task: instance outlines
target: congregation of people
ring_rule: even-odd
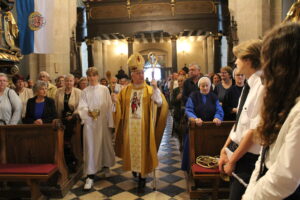
[[[193,120],[198,127],[209,120],[219,127],[225,121],[236,121],[220,153],[219,166],[220,173],[235,174],[250,185],[246,188],[235,178],[230,179],[230,199],[258,200],[263,199],[299,199],[300,174],[297,153],[300,143],[300,109],[299,105],[300,63],[300,24],[288,24],[279,26],[270,32],[263,40],[252,40],[240,43],[233,50],[236,68],[225,66],[216,73],[203,74],[199,64],[193,63],[177,72],[172,73],[165,79],[146,83],[143,70],[144,64],[142,56],[136,53],[128,59],[128,66],[131,71],[131,81],[125,73],[111,77],[101,78],[96,68],[92,67],[87,70],[85,77],[70,74],[59,76],[54,81],[46,71],[39,72],[38,81],[27,80],[20,74],[13,75],[11,84],[7,75],[0,72],[0,125],[11,125],[23,123],[41,125],[59,118],[66,127],[64,139],[70,142],[74,124],[80,117],[83,129],[84,174],[87,178],[84,186],[87,190],[92,188],[95,174],[99,172],[109,173],[109,168],[115,165],[115,155],[123,159],[123,169],[132,172],[133,176],[138,177],[138,187],[144,189],[147,175],[157,167],[158,163],[157,153],[165,125],[168,112],[173,115],[173,126],[172,135],[178,138],[180,149],[182,153],[182,170],[189,172],[189,121]],[[71,170],[76,159],[72,154],[68,166]],[[67,143],[66,149],[71,149],[71,144]],[[153,112],[158,115],[153,119]]]

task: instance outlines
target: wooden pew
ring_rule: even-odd
[[[31,191],[31,199],[34,200],[47,199],[41,193],[39,183],[42,181],[46,181],[51,177],[54,175],[57,170],[57,166],[53,164],[0,164],[0,180],[7,181],[18,181],[22,180],[26,182],[29,186]]]
[[[217,199],[219,192],[224,192],[228,194],[228,188],[219,188],[220,180],[220,175],[218,171],[213,171],[205,173],[195,173],[195,168],[191,167],[196,163],[196,158],[200,155],[204,155],[215,156],[219,155],[221,149],[225,143],[226,140],[234,123],[233,121],[228,121],[222,122],[221,126],[217,126],[211,122],[204,122],[202,126],[196,126],[194,122],[192,121],[189,126],[189,132],[190,142],[189,146],[190,150],[190,161],[191,171],[189,175],[188,186],[189,193],[191,198],[200,198],[204,194],[208,193],[212,195],[212,199]],[[201,184],[198,188],[197,181],[206,182],[212,182],[211,187],[207,188],[201,188]]]
[[[0,126],[0,164],[56,164],[58,172],[45,184],[40,185],[42,193],[50,197],[62,198],[82,176],[82,157],[80,160],[81,152],[81,140],[81,130],[76,128],[76,131],[71,141],[74,142],[74,147],[78,151],[74,153],[80,162],[75,173],[70,174],[66,165],[64,154],[64,131],[60,120],[55,120],[53,124],[35,125],[31,124],[13,125]],[[0,196],[17,197],[28,195],[28,192],[20,191],[16,191],[16,188],[13,188],[5,190],[0,186]],[[76,124],[80,124],[79,120]],[[78,128],[78,125],[74,126]]]

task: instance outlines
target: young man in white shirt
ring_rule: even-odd
[[[245,182],[249,181],[251,174],[253,170],[260,151],[260,146],[253,143],[253,136],[254,130],[257,126],[260,119],[259,113],[262,102],[263,85],[260,76],[260,71],[261,66],[260,61],[261,40],[250,40],[242,43],[234,48],[233,52],[236,57],[237,73],[245,74],[247,81],[244,87],[239,101],[237,117],[236,123],[232,129],[226,142],[220,153],[219,168],[222,173],[225,173],[231,176],[233,172]],[[240,200],[246,188],[236,178],[231,178],[230,189],[230,200]],[[228,150],[233,151],[232,155],[227,154]]]

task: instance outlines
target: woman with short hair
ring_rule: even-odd
[[[214,90],[216,86],[220,84],[221,82],[221,76],[217,73],[213,73],[211,77],[212,86],[212,90]]]
[[[34,86],[33,91],[35,95],[35,97],[29,99],[27,103],[25,118],[23,119],[23,123],[28,124],[34,124],[41,125],[47,123],[51,123],[57,116],[55,104],[54,100],[51,98],[47,97],[47,93],[48,83],[43,81],[38,80]]]
[[[87,86],[88,88],[88,81],[87,77],[81,77],[78,82],[78,87],[80,90],[84,90]]]
[[[221,77],[221,83],[215,86],[214,91],[217,95],[220,102],[222,105],[226,92],[230,87],[231,89],[232,83],[232,68],[228,66],[224,66],[226,67],[222,67],[220,71]]]
[[[55,100],[58,116],[60,118],[64,118],[62,119],[68,118],[72,118],[72,115],[77,113],[77,109],[81,95],[81,90],[77,88],[74,88],[74,76],[71,74],[67,74],[69,75],[64,76],[64,87],[58,89],[56,93],[56,97]]]
[[[20,122],[22,110],[22,103],[20,99],[14,90],[10,89],[8,86],[8,78],[6,74],[2,73],[0,73],[0,125],[12,124],[16,124]]]
[[[74,132],[74,128],[76,125],[77,120],[76,115],[77,113],[78,115],[78,110],[77,110],[79,102],[81,95],[81,90],[77,88],[74,87],[74,81],[75,83],[74,75],[70,74],[64,76],[64,87],[58,89],[56,93],[56,97],[55,100],[58,116],[62,121],[65,127],[64,135],[65,151],[65,156],[67,164],[70,170],[70,171],[74,171],[76,166],[77,161],[73,153],[74,147],[72,150],[72,145],[71,140]]]
[[[24,118],[26,113],[26,107],[28,99],[33,97],[33,93],[32,89],[26,88],[25,85],[24,77],[18,74],[14,75],[16,76],[13,76],[12,80],[15,86],[15,91],[18,95],[20,98],[22,102],[22,118]]]
[[[205,121],[210,121],[214,122],[217,126],[221,124],[222,120],[223,120],[224,114],[222,107],[217,97],[214,93],[210,91],[211,87],[211,83],[210,78],[206,77],[199,78],[198,84],[199,90],[192,93],[188,99],[185,108],[185,113],[188,119],[194,119],[197,126],[201,126]],[[188,171],[190,166],[189,157],[189,137],[187,136],[185,140],[184,147],[182,166],[182,170]]]
[[[233,72],[233,76],[235,81],[235,84],[230,88],[229,88],[224,97],[223,103],[222,105],[224,112],[224,121],[234,121],[236,120],[236,116],[238,103],[242,90],[244,86],[245,80],[245,75],[241,73],[237,73],[236,70],[237,72],[236,68]]]

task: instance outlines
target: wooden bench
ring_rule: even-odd
[[[44,199],[44,197],[41,192],[40,190],[39,183],[41,181],[46,181],[57,172],[58,169],[56,165],[52,164],[0,164],[0,180],[3,181],[27,181],[25,182],[29,185],[31,192],[31,199],[34,200]]]
[[[203,168],[196,164],[196,158],[200,155],[204,155],[215,156],[219,155],[221,149],[225,143],[226,140],[234,123],[233,121],[226,121],[222,122],[221,126],[217,126],[211,122],[204,122],[201,127],[196,126],[194,122],[190,122],[189,131],[190,142],[189,146],[190,150],[190,164],[191,168],[189,176],[188,185],[189,194],[191,199],[195,198],[199,198],[205,194],[211,194],[213,200],[218,199],[218,192],[225,192],[227,195],[229,191],[228,188],[219,188],[220,182],[220,175],[218,169],[207,169]],[[211,183],[211,186],[203,188],[196,181],[207,182]]]
[[[42,193],[50,197],[58,198],[62,198],[82,176],[82,152],[81,138],[80,122],[76,123],[76,131],[71,141],[75,143],[73,147],[78,150],[74,153],[79,162],[75,172],[71,174],[66,165],[64,154],[64,132],[63,127],[59,120],[55,120],[53,124],[36,125],[30,124],[14,125],[0,126],[0,164],[29,164],[33,165],[40,164],[52,164],[56,166],[58,173],[53,174],[46,183],[42,184],[41,189]],[[19,192],[19,195],[24,197],[29,195],[29,193],[19,189],[19,187],[14,187],[14,182],[7,188],[0,188],[0,196],[13,197]],[[24,179],[20,175],[20,179]]]

